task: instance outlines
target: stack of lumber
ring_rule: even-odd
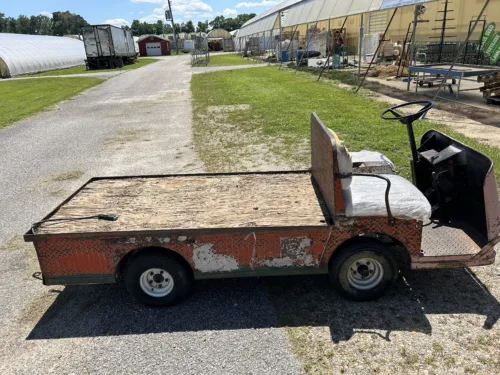
[[[483,75],[478,76],[478,82],[483,82],[484,86],[479,89],[483,93],[483,97],[486,98],[494,96],[500,96],[500,72],[498,72],[488,75]]]

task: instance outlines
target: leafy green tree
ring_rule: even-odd
[[[185,31],[183,32],[190,33],[195,32],[195,28],[193,22],[190,20],[186,22],[185,27]]]
[[[17,21],[16,19],[12,17],[8,17],[7,20],[7,25],[6,32],[11,33],[18,33],[17,28]]]
[[[208,24],[214,29],[225,29],[226,27],[226,20],[224,16],[221,15],[216,17]]]
[[[19,15],[16,22],[16,32],[20,34],[30,34],[30,18],[24,15]]]
[[[162,20],[158,20],[155,25],[155,30],[154,34],[163,34],[164,32],[164,26],[165,26]]]
[[[42,35],[52,35],[52,21],[49,17],[42,15],[38,15],[37,17],[39,21],[39,34]]]
[[[4,13],[0,13],[0,32],[6,32],[7,30],[7,18],[6,18]]]
[[[255,17],[255,13],[251,13],[249,14],[241,14],[234,18],[225,18],[222,16],[218,16],[213,19],[209,24],[215,29],[224,29],[228,31],[232,31],[241,28],[241,26],[251,18]]]
[[[133,20],[131,25],[131,29],[134,35],[138,36],[142,35],[139,33],[140,25],[140,21],[138,20]]]
[[[209,24],[208,20],[204,22],[200,21],[198,21],[197,28],[196,27],[196,32],[201,32],[206,33],[208,30]]]
[[[29,20],[30,25],[30,29],[29,34],[33,34],[35,35],[39,34],[39,20],[37,16],[31,16]]]
[[[84,18],[77,14],[70,13],[68,10],[64,12],[53,12],[52,23],[52,28],[53,34],[61,36],[71,34],[80,34],[83,26],[89,25],[87,21]]]

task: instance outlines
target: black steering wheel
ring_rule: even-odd
[[[401,104],[390,108],[386,110],[381,113],[380,117],[385,120],[398,120],[404,124],[410,124],[414,121],[420,118],[429,110],[434,106],[434,101],[421,100],[423,101],[415,101]],[[405,115],[400,114],[395,110],[406,107],[411,105],[420,105],[423,107],[419,111],[413,114]],[[389,113],[394,116],[385,116]]]

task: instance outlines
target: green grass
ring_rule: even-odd
[[[33,114],[47,109],[59,102],[67,99],[79,93],[104,81],[100,79],[88,77],[76,77],[74,78],[38,79],[16,80],[0,82],[0,129]]]
[[[253,64],[256,62],[253,60],[243,58],[236,54],[228,54],[216,55],[210,54],[210,62],[207,66],[221,66],[242,65]]]
[[[215,166],[219,165],[213,160],[228,159],[235,148],[229,149],[222,147],[205,146],[212,130],[230,123],[233,129],[250,134],[260,134],[261,141],[267,143],[270,149],[284,156],[286,160],[296,161],[297,155],[307,155],[309,151],[299,152],[305,141],[309,139],[309,121],[311,112],[316,112],[326,125],[335,131],[350,150],[357,151],[365,149],[382,152],[391,159],[406,178],[410,176],[409,160],[410,150],[405,127],[398,122],[380,120],[379,114],[389,106],[339,87],[331,80],[316,82],[316,77],[306,73],[294,74],[290,71],[280,71],[274,67],[266,67],[259,69],[246,69],[229,72],[222,71],[193,76],[191,85],[194,99],[195,127],[195,142],[200,156],[204,162]],[[498,175],[500,171],[500,149],[482,144],[446,127],[426,121],[419,121],[413,124],[417,141],[428,129],[437,129],[489,155],[495,162]],[[241,111],[227,111],[219,121],[207,110],[207,106],[235,105],[246,104],[251,106],[251,110]],[[222,134],[220,144],[224,145],[224,139],[227,135]],[[304,164],[309,165],[309,159]]]
[[[159,60],[151,58],[138,58],[134,64],[125,65],[121,68],[110,69],[98,70],[86,70],[85,65],[82,65],[74,67],[44,72],[32,74],[28,74],[27,76],[56,76],[60,75],[81,74],[87,74],[107,72],[123,70],[136,69],[155,62]]]

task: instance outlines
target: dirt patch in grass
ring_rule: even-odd
[[[282,157],[281,152],[291,145],[289,140],[266,136],[253,122],[245,119],[246,110],[237,110],[233,107],[229,110],[211,111],[210,114],[195,113],[194,141],[196,145],[196,150],[203,162],[207,171],[216,172],[222,172],[260,170],[284,170],[292,168],[298,169],[306,165],[309,159],[309,153],[297,154],[295,159],[301,161],[291,162]],[[300,149],[305,150],[306,146]]]

